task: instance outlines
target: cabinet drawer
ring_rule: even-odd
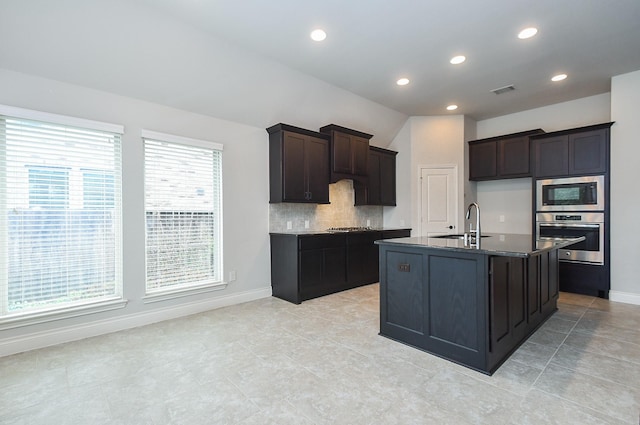
[[[383,231],[382,235],[382,239],[388,239],[397,238],[410,237],[411,235],[411,229],[400,229],[396,230],[389,230]]]
[[[371,232],[355,233],[349,233],[347,236],[347,246],[358,245],[372,245],[377,240],[382,239],[382,232],[370,231]]]
[[[346,244],[346,239],[345,234],[329,234],[325,235],[319,235],[299,236],[299,250],[319,249],[330,248],[335,248],[344,247]]]

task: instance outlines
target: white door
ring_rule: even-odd
[[[456,228],[457,216],[457,170],[456,166],[435,166],[433,167],[422,167],[420,171],[421,191],[421,236],[427,236],[458,233]]]

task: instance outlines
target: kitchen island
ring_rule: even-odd
[[[470,246],[461,239],[448,239],[433,237],[413,237],[378,241],[380,259],[380,335],[396,340],[490,375],[549,317],[556,311],[559,292],[558,275],[558,249],[579,242],[584,238],[533,241],[532,235],[502,234],[488,234],[482,236],[480,246]]]

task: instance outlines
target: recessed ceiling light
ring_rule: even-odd
[[[551,80],[555,82],[561,81],[567,78],[567,74],[559,74],[552,77]]]
[[[407,78],[401,78],[397,80],[396,84],[400,86],[403,86],[409,84],[410,80]]]
[[[528,27],[530,28],[526,28],[519,32],[518,37],[518,38],[523,39],[527,39],[532,37],[536,35],[538,31],[537,28],[533,27]]]
[[[450,61],[450,63],[455,65],[463,63],[466,59],[466,57],[462,55],[460,55],[453,57]]]
[[[321,29],[314,29],[310,34],[311,39],[315,41],[322,41],[326,39],[327,35],[325,31]]]
[[[458,107],[457,105],[453,104],[446,106],[446,108],[447,110],[452,111],[457,109]]]

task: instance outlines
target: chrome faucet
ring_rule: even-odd
[[[479,247],[481,238],[480,214],[480,210],[478,205],[475,201],[468,206],[466,214],[466,220],[470,220],[471,210],[475,205],[476,211],[476,227],[477,228],[473,229],[473,224],[469,222],[469,233],[472,238],[471,244]],[[474,236],[475,238],[475,245],[473,241]]]

